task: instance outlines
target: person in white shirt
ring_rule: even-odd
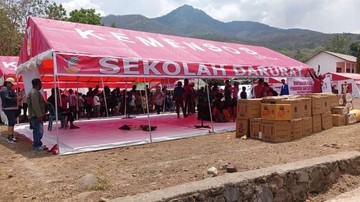
[[[94,96],[93,100],[94,98],[93,104],[94,102],[94,115],[95,117],[99,117],[100,115],[100,107],[101,105],[100,100],[100,96],[99,98],[98,93],[95,93]]]

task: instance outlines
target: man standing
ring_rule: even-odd
[[[36,78],[32,80],[32,85],[33,87],[28,95],[27,99],[29,114],[30,119],[33,129],[33,146],[34,150],[47,150],[46,146],[42,144],[41,140],[43,136],[43,123],[45,120],[45,114],[46,116],[45,107],[45,103],[44,98],[40,91],[42,88],[42,84],[40,79]]]
[[[187,116],[184,108],[184,88],[182,86],[182,82],[180,81],[178,81],[177,86],[174,90],[174,99],[176,103],[176,112],[179,119],[180,117],[180,108],[182,109],[184,117],[186,117]]]
[[[289,95],[289,93],[288,84],[285,83],[285,79],[282,79],[281,81],[283,85],[282,85],[280,93],[280,96],[285,95]]]
[[[263,78],[261,78],[258,80],[258,84],[254,87],[253,91],[254,91],[255,98],[260,98],[264,97],[264,82]]]

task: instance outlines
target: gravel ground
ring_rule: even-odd
[[[250,139],[246,140],[235,139],[235,133],[225,133],[151,144],[121,148],[63,156],[57,156],[45,151],[32,151],[31,142],[23,137],[15,144],[10,144],[6,142],[5,126],[1,126],[0,147],[0,201],[71,201],[81,193],[91,190],[79,190],[77,183],[79,179],[87,174],[93,174],[101,180],[90,189],[105,198],[113,198],[155,190],[187,182],[200,180],[206,177],[206,170],[211,166],[220,167],[220,160],[225,160],[235,165],[239,171],[243,171],[267,167],[277,164],[282,164],[310,158],[333,154],[344,151],[359,150],[360,146],[360,138],[359,134],[360,124],[353,125],[333,128],[296,141],[278,144],[272,144]],[[324,200],[342,192],[334,189],[332,194],[314,197],[314,200]],[[354,101],[354,107],[360,108],[360,98]]]

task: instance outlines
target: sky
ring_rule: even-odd
[[[360,33],[360,25],[359,21],[360,17],[360,0],[262,0],[54,0],[54,2],[62,4],[68,12],[75,9],[84,8],[93,8],[103,16],[111,14],[117,15],[140,14],[146,17],[151,18],[162,16],[185,4],[193,6],[195,8],[202,10],[215,19],[225,22],[238,21],[251,21],[263,23],[274,27],[287,29],[288,28],[297,28],[308,29],[325,33]]]

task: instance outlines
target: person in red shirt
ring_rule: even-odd
[[[189,83],[189,81],[188,79],[184,79],[184,102],[185,100],[184,110],[186,114],[186,115],[184,113],[184,117],[188,116],[187,115],[191,115],[192,113],[192,103],[193,93],[192,88]]]
[[[258,84],[254,87],[253,91],[254,90],[255,99],[256,98],[262,98],[264,95],[264,82],[263,78],[261,78],[258,80]]]
[[[263,92],[263,94],[264,92],[263,97],[272,96],[273,96],[272,88],[271,88],[267,82],[264,82],[263,85],[264,85]]]
[[[313,87],[313,93],[322,93],[322,85],[324,77],[323,75],[319,74],[320,70],[320,65],[318,65],[318,74],[317,76],[315,72],[314,74],[313,72],[309,70],[309,74],[311,78],[312,78],[314,82]]]

